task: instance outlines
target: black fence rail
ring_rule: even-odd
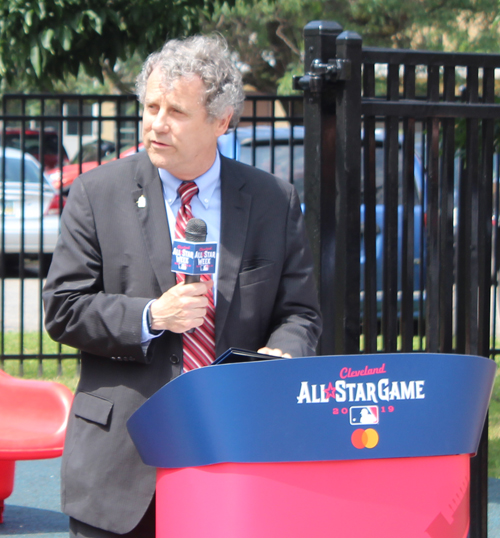
[[[389,352],[397,349],[397,292],[402,291],[400,314],[402,349],[413,350],[414,295],[416,290],[420,299],[418,320],[425,320],[426,349],[432,351],[468,353],[486,356],[496,354],[496,301],[490,300],[496,289],[497,260],[493,249],[497,219],[492,202],[498,195],[498,161],[496,157],[495,120],[500,120],[500,105],[495,104],[495,68],[500,68],[500,55],[450,54],[365,49],[362,54],[364,83],[362,109],[367,135],[363,144],[366,152],[377,120],[384,121],[387,170],[384,180],[385,227],[384,298],[382,311],[384,343]],[[384,97],[376,95],[375,70],[376,65],[387,65],[387,91]],[[397,218],[398,206],[402,206],[402,238],[399,255],[396,239],[401,226]],[[402,175],[401,199],[389,188],[397,182],[397,173]],[[422,178],[418,178],[415,159],[421,159]],[[415,254],[422,251],[420,268],[415,268]],[[396,291],[390,284],[396,277],[401,284]],[[402,168],[396,161],[402,152]],[[416,219],[419,208],[425,218]],[[427,93],[419,96],[419,85]],[[420,276],[417,288],[413,276]],[[420,238],[423,249],[416,243]]]
[[[498,206],[498,134],[500,107],[495,98],[495,74],[500,75],[500,55],[454,54],[362,48],[360,36],[342,30],[336,23],[322,23],[322,27],[306,26],[310,44],[306,63],[312,70],[295,83],[305,91],[306,216],[315,250],[321,301],[325,302],[324,314],[333,330],[323,336],[322,347],[329,352],[360,352],[425,350],[447,352],[474,353],[492,357],[498,355]]]
[[[5,361],[17,360],[19,374],[24,375],[25,359],[37,359],[37,374],[43,375],[44,359],[53,359],[57,361],[55,373],[62,374],[62,360],[79,358],[78,351],[53,343],[44,331],[41,293],[43,283],[59,233],[60,216],[68,189],[60,180],[64,172],[79,174],[85,161],[95,161],[95,165],[99,165],[108,153],[127,144],[138,143],[138,102],[128,96],[42,95],[3,95],[2,100],[1,130],[1,182],[0,315],[1,332],[0,343],[0,367],[5,367]],[[104,147],[106,135],[115,141]]]
[[[65,359],[79,359],[78,351],[54,343],[44,331],[41,292],[59,232],[60,218],[68,192],[74,179],[83,172],[110,160],[143,150],[141,139],[141,110],[135,96],[15,94],[3,96],[0,129],[2,144],[0,151],[0,332],[0,367],[4,369],[6,362],[15,363],[15,372],[24,375],[26,360],[34,358],[38,375],[44,374],[44,361],[50,359],[50,370],[62,373]],[[286,97],[252,95],[247,98],[241,123],[237,130],[221,139],[220,148],[224,154],[260,167],[296,184],[303,194],[303,101],[300,96]]]
[[[446,54],[358,48],[363,75],[352,90],[353,79],[337,83],[351,90],[342,92],[343,103],[333,91],[319,91],[314,85],[328,87],[327,69],[317,64],[309,78],[314,90],[305,92],[307,138],[304,134],[303,101],[300,97],[248,96],[240,127],[223,142],[225,154],[266,169],[295,184],[304,203],[317,259],[318,274],[325,317],[333,316],[343,324],[325,335],[322,344],[337,351],[369,352],[420,349],[479,353],[494,356],[499,352],[497,335],[500,331],[497,305],[499,236],[497,229],[499,208],[498,169],[494,124],[499,105],[494,104],[494,56]],[[134,96],[69,95],[5,95],[2,102],[1,132],[3,154],[8,146],[33,155],[42,165],[38,170],[40,212],[36,218],[28,211],[26,167],[33,164],[17,156],[22,186],[18,190],[18,229],[15,249],[9,225],[14,202],[4,190],[9,179],[2,185],[1,304],[0,361],[18,358],[73,358],[76,354],[44,342],[41,300],[33,309],[27,298],[38,297],[58,233],[58,220],[72,181],[82,172],[111,159],[142,150],[140,107]],[[336,166],[360,177],[359,181],[347,181],[345,193],[333,191]],[[334,206],[339,193],[355,197],[354,208],[347,213],[345,204],[336,204],[342,213],[335,214]],[[489,243],[480,247],[481,257],[467,258],[469,239]],[[331,255],[334,236],[336,249],[349,246],[350,259]],[[304,193],[304,166],[308,167],[313,187]],[[23,341],[36,331],[40,344],[27,347]],[[345,77],[348,63],[337,63],[338,77]],[[479,279],[480,271],[488,280],[469,287],[469,278]],[[341,131],[337,120],[333,139],[332,119],[345,115]],[[315,152],[304,165],[304,144]],[[330,289],[338,279],[329,278],[334,271],[345,285]],[[313,182],[322,177],[328,177],[317,192]],[[345,144],[337,154],[331,151],[332,144]],[[321,145],[314,139],[324,125]],[[351,107],[355,111],[356,121],[345,112]],[[481,327],[481,334],[469,330],[474,324]],[[479,309],[472,306],[475,299],[482,301]],[[361,150],[353,152],[352,138]],[[325,157],[315,158],[320,147]],[[16,276],[18,291],[11,291]],[[354,258],[360,271],[353,270]],[[33,311],[38,322],[33,327]]]
[[[481,355],[494,358],[498,353],[498,210],[499,206],[498,169],[499,86],[495,75],[500,75],[500,55],[456,54],[363,48],[361,36],[341,29],[337,23],[317,21],[305,27],[306,75],[295,78],[296,87],[305,91],[305,186],[306,218],[313,244],[325,330],[320,345],[321,354],[336,354],[422,351]],[[487,536],[487,430],[485,426],[478,455],[471,460],[471,537]]]

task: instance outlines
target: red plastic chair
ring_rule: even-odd
[[[0,523],[3,522],[4,501],[13,491],[14,481],[15,461],[52,458],[62,455],[68,418],[73,396],[72,392],[62,384],[47,381],[19,379],[11,376],[0,370]]]

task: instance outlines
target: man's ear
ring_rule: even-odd
[[[233,111],[229,110],[227,114],[221,118],[215,120],[217,124],[216,129],[217,133],[217,137],[223,135],[227,132],[230,122],[231,119],[233,115]]]

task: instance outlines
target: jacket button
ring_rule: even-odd
[[[174,355],[171,355],[169,359],[172,364],[177,364],[181,361],[180,360],[177,355],[173,354]]]

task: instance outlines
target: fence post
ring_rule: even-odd
[[[333,262],[335,253],[334,230],[334,215],[332,202],[335,198],[335,96],[330,92],[322,91],[320,86],[321,78],[313,79],[313,85],[308,80],[302,85],[298,83],[297,88],[304,89],[304,124],[305,128],[304,151],[305,160],[304,167],[304,196],[306,208],[305,218],[314,259],[315,274],[323,317],[324,330],[318,349],[318,354],[333,354],[335,350],[333,330],[333,320],[334,314],[332,306],[333,288]],[[338,23],[331,21],[312,21],[304,27],[305,51],[305,70],[311,69],[315,60],[325,63],[336,56],[336,39],[343,29]]]
[[[481,127],[481,160],[479,165],[477,215],[472,217],[477,221],[478,277],[477,315],[478,319],[478,339],[477,355],[489,357],[490,339],[490,322],[492,278],[491,270],[492,224],[491,216],[493,212],[492,201],[493,184],[494,119],[483,119]],[[488,414],[484,426],[478,451],[475,457],[471,461],[471,500],[470,505],[471,521],[470,538],[487,537],[488,503]],[[494,69],[487,68],[483,72],[483,98],[486,103],[491,103],[495,102],[494,77]],[[494,341],[496,332],[492,333]]]
[[[334,204],[335,231],[334,240],[335,247],[334,270],[333,275],[325,275],[329,280],[333,280],[334,295],[329,298],[334,309],[333,331],[335,340],[334,344],[336,353],[359,354],[360,342],[360,231],[361,141],[361,65],[362,39],[357,33],[345,31],[337,39],[337,58],[345,63],[349,71],[344,78],[336,83],[337,130],[336,145],[336,184]]]

